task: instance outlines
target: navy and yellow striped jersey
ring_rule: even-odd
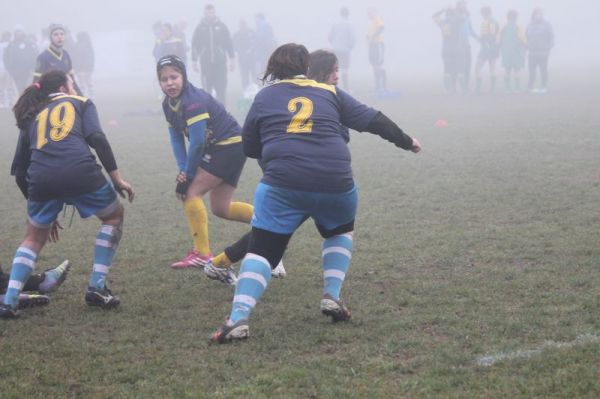
[[[73,74],[72,62],[70,56],[67,51],[63,50],[60,52],[57,51],[51,46],[38,55],[34,75],[34,80],[36,81],[45,73],[54,70],[62,71],[68,74]]]
[[[27,177],[29,200],[40,201],[81,195],[97,190],[107,182],[101,171],[101,167],[97,164],[86,139],[92,135],[102,132],[96,108],[89,98],[59,94],[54,96],[46,107],[32,120],[27,129],[21,131],[11,170],[12,174],[17,176],[26,173]]]
[[[192,85],[191,83],[187,83],[180,98],[175,102],[167,96],[163,102],[163,109],[165,116],[170,128],[174,128],[178,132],[186,136],[188,128],[195,123],[202,120],[206,120],[207,124],[207,140],[220,145],[238,142],[241,141],[240,133],[242,128],[233,117],[226,110],[223,105],[216,100],[205,91]]]
[[[261,90],[257,95],[246,118],[242,133],[245,154],[254,158],[259,158],[264,173],[262,181],[267,184],[285,188],[316,192],[343,192],[352,188],[353,184],[350,155],[346,142],[345,132],[341,125],[359,131],[364,131],[376,115],[377,111],[359,102],[343,91],[333,86],[302,78],[280,81]]]

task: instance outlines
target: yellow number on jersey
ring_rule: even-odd
[[[50,113],[48,107],[40,113],[37,118],[38,125],[37,128],[37,143],[36,148],[41,149],[48,141],[46,134],[46,126],[49,119],[51,128],[48,135],[51,140],[56,141],[61,141],[70,133],[74,125],[75,119],[75,110],[73,105],[69,102],[65,101],[53,108]]]
[[[312,133],[313,122],[310,118],[313,112],[313,102],[309,99],[305,97],[297,97],[290,100],[288,104],[288,108],[289,112],[294,113],[290,123],[287,128],[288,133]]]

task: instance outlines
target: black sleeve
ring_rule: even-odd
[[[413,145],[413,141],[411,137],[404,133],[395,123],[382,113],[378,112],[374,118],[370,122],[365,130],[365,131],[376,134],[388,141],[393,143],[398,147],[400,147],[406,150],[411,150]]]
[[[28,197],[28,185],[26,180],[27,170],[29,166],[31,153],[29,149],[29,142],[27,134],[21,130],[19,137],[13,161],[11,167],[11,175],[15,176],[16,183],[26,199]]]
[[[104,134],[97,132],[99,133],[94,133],[86,137],[86,141],[90,147],[92,147],[96,152],[105,170],[109,173],[117,169],[116,161],[110,145]]]

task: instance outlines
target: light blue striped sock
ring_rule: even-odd
[[[25,283],[35,268],[35,264],[37,257],[37,253],[30,249],[25,247],[19,247],[16,252],[13,262],[8,287],[3,300],[3,303],[9,305],[14,308],[16,308],[18,304],[18,297]]]
[[[331,237],[325,240],[322,247],[322,263],[324,282],[324,293],[329,294],[334,300],[339,300],[341,288],[350,264],[353,244],[353,237],[352,232]]]
[[[117,230],[117,226],[109,225],[103,224],[97,234],[95,243],[93,271],[91,274],[89,281],[89,286],[94,288],[101,289],[105,286],[107,275],[110,269],[117,246],[116,240]]]
[[[271,279],[271,268],[268,261],[264,258],[256,254],[248,253],[242,262],[233,300],[232,310],[230,315],[229,322],[233,324],[242,319],[248,319],[252,310],[262,295]]]

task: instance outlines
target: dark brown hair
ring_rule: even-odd
[[[272,54],[269,59],[266,70],[262,79],[263,83],[270,82],[277,80],[292,78],[297,75],[306,75],[308,70],[309,58],[309,53],[304,45],[293,43],[287,43],[277,48]]]
[[[27,88],[19,98],[13,108],[14,113],[17,125],[20,129],[25,129],[28,125],[49,102],[48,94],[59,92],[61,86],[67,86],[67,77],[66,72],[55,70],[46,73],[42,75],[38,83],[35,83]]]
[[[338,62],[337,56],[333,52],[326,50],[317,50],[310,53],[310,59],[308,71],[308,77],[322,83],[326,83],[327,78],[333,73]]]

